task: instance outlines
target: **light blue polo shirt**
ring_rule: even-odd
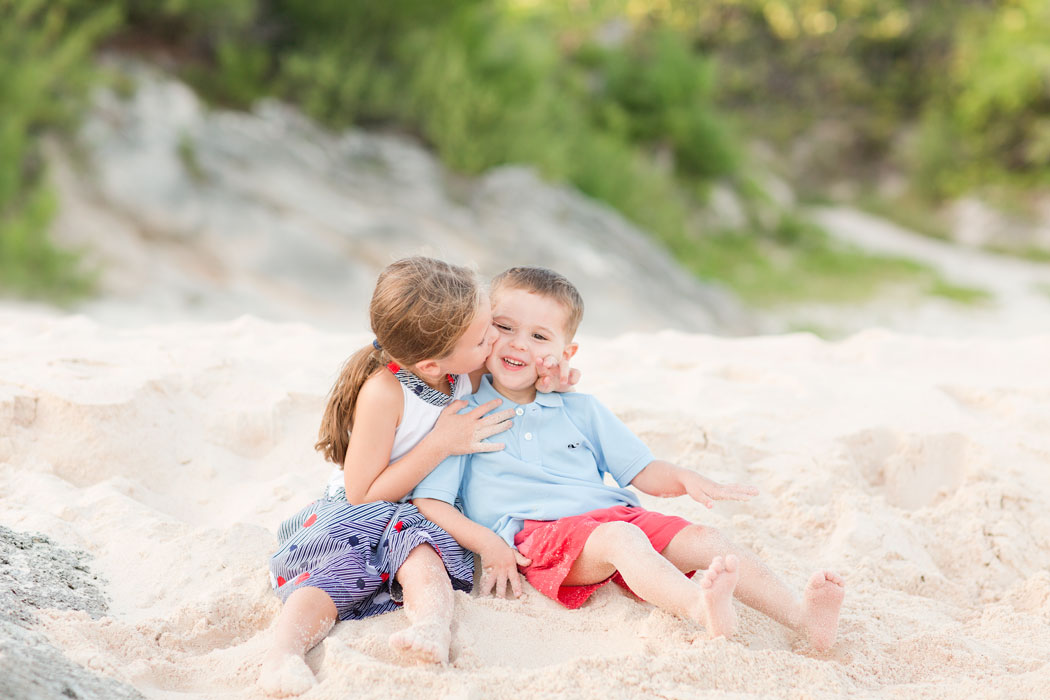
[[[538,393],[533,403],[514,405],[495,391],[487,374],[462,413],[494,398],[503,398],[501,409],[515,407],[514,427],[488,440],[507,444],[505,450],[447,457],[414,489],[411,498],[430,498],[454,504],[459,496],[465,516],[493,530],[512,546],[514,537],[522,528],[524,520],[554,520],[616,505],[640,505],[636,493],[604,483],[604,474],[609,474],[622,487],[628,485],[654,458],[649,448],[592,395],[577,393]]]

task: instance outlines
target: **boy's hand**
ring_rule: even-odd
[[[683,477],[683,484],[688,495],[698,502],[712,509],[714,500],[726,500],[745,501],[758,494],[757,487],[739,484],[722,484],[692,472],[687,472]]]
[[[452,401],[441,413],[429,437],[438,442],[443,453],[447,455],[457,455],[501,450],[506,446],[502,443],[481,442],[486,438],[505,431],[511,427],[514,410],[510,409],[485,415],[496,408],[503,402],[497,398],[483,404],[464,414],[457,413],[468,403],[462,400]]]
[[[505,541],[493,532],[491,538],[486,537],[486,543],[477,551],[481,558],[482,574],[479,593],[486,596],[490,590],[498,597],[505,598],[508,583],[516,599],[523,595],[520,577],[516,566],[528,566],[532,561],[525,557],[516,550],[507,545]]]
[[[537,379],[535,386],[536,390],[543,393],[571,391],[573,386],[579,381],[580,373],[578,369],[569,367],[568,362],[560,362],[554,355],[549,355],[536,361]]]

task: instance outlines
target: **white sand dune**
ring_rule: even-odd
[[[720,479],[752,482],[762,493],[749,503],[722,503],[711,512],[687,499],[642,498],[645,504],[723,528],[799,589],[812,569],[828,566],[844,574],[848,588],[838,642],[829,655],[819,655],[768,619],[740,606],[741,634],[734,640],[705,640],[700,630],[608,586],[579,611],[566,611],[531,590],[521,602],[457,595],[452,665],[442,668],[403,665],[386,647],[386,636],[406,623],[402,612],[342,625],[307,658],[321,683],[304,698],[827,698],[851,695],[891,698],[1044,698],[1050,676],[1050,336],[1004,341],[931,340],[870,331],[833,344],[805,335],[733,340],[671,333],[581,341],[582,390],[599,395],[662,456]],[[6,312],[0,318],[0,523],[19,531],[41,531],[63,546],[87,551],[111,601],[106,618],[75,611],[41,610],[39,626],[75,663],[131,684],[149,698],[259,698],[254,681],[279,604],[269,589],[266,568],[278,521],[318,495],[329,469],[311,448],[326,392],[343,357],[369,338],[245,319],[218,325],[167,325],[131,331],[104,327],[86,319]]]

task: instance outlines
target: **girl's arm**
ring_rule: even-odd
[[[712,509],[714,500],[728,500],[745,501],[759,493],[755,487],[738,484],[721,484],[690,470],[684,469],[668,462],[660,460],[655,460],[648,465],[631,481],[631,485],[648,494],[661,497],[673,497],[687,494],[695,500]]]
[[[380,373],[368,379],[361,389],[344,464],[344,483],[348,501],[352,504],[380,501],[397,501],[406,496],[433,468],[449,455],[502,449],[504,444],[481,442],[486,438],[508,429],[514,411],[508,410],[485,415],[499,405],[499,400],[490,401],[464,414],[457,413],[467,402],[455,401],[443,410],[434,428],[411,450],[394,464],[388,463],[403,404],[403,394],[396,378],[386,373]]]
[[[443,501],[421,497],[412,501],[425,517],[445,530],[464,547],[479,554],[482,562],[482,578],[479,592],[485,596],[491,589],[499,597],[504,597],[508,582],[515,597],[521,597],[523,592],[517,566],[528,566],[531,561],[512,548],[495,532],[469,519],[453,506]]]

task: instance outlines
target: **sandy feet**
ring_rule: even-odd
[[[402,655],[418,662],[442,664],[448,663],[451,638],[451,630],[447,621],[437,622],[429,621],[412,625],[406,629],[392,634],[389,638],[390,645]]]
[[[313,673],[307,665],[303,657],[295,654],[272,654],[264,660],[263,667],[258,682],[259,687],[268,695],[274,697],[286,697],[300,695],[311,689],[317,683]]]
[[[837,631],[839,613],[844,597],[844,581],[839,575],[828,571],[818,571],[810,578],[803,593],[803,608],[801,630],[815,649],[822,652],[829,650],[834,642]]]
[[[733,604],[733,593],[739,579],[738,558],[734,555],[727,555],[724,559],[720,556],[715,557],[708,569],[703,574],[699,582],[701,588],[703,623],[710,637],[730,637],[735,633],[737,620]]]

